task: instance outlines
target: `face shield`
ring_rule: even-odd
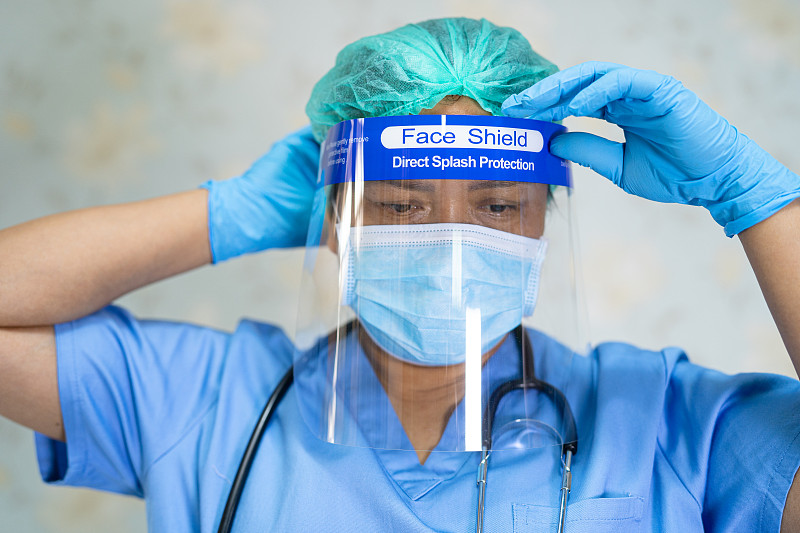
[[[332,127],[323,145],[318,185],[306,249],[297,322],[294,379],[301,413],[310,430],[326,442],[383,449],[461,451],[554,447],[574,438],[574,421],[565,397],[572,356],[579,343],[568,165],[548,152],[549,139],[564,127],[547,122],[491,116],[423,115],[349,120]],[[545,361],[544,350],[559,352]]]

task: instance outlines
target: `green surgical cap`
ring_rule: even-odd
[[[534,52],[526,39],[513,28],[499,27],[484,19],[446,18],[407,25],[390,32],[363,38],[345,47],[337,56],[335,66],[315,85],[306,108],[316,140],[322,143],[330,127],[342,121],[357,118],[415,114],[433,107],[447,95],[464,95],[476,100],[482,108],[494,115],[499,115],[502,102],[509,96],[519,92],[558,70],[556,66]]]

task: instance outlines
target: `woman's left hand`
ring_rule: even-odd
[[[587,62],[554,74],[504,102],[502,111],[509,116],[554,121],[570,116],[586,116],[604,119],[623,128],[626,142],[618,143],[586,133],[566,133],[552,139],[550,149],[555,155],[589,167],[609,179],[628,193],[656,201],[705,206],[729,237],[769,217],[800,195],[800,177],[787,169],[672,77],[610,63]]]

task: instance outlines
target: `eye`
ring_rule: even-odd
[[[412,209],[414,205],[408,204],[391,203],[387,204],[384,204],[387,208],[397,213],[406,213]]]
[[[493,216],[504,216],[511,215],[518,210],[518,204],[514,202],[500,201],[495,200],[491,202],[487,202],[480,208],[486,213]]]

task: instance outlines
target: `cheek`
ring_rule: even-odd
[[[360,217],[362,225],[377,225],[385,222],[383,219],[380,207],[375,200],[365,198],[361,204],[362,211]]]
[[[542,199],[537,198],[529,204],[527,209],[523,213],[523,221],[524,235],[532,238],[538,238],[542,236],[544,232],[547,207],[546,197]]]

